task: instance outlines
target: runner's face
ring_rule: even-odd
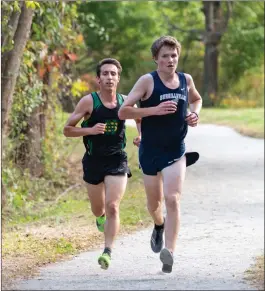
[[[104,64],[101,68],[100,73],[100,77],[97,77],[100,87],[105,89],[106,90],[112,90],[116,89],[120,78],[118,73],[118,69],[115,65],[111,64]]]
[[[177,67],[178,61],[179,56],[176,48],[173,48],[169,46],[162,46],[159,52],[157,58],[156,56],[155,60],[158,66],[158,69],[161,71],[169,73],[175,72]]]

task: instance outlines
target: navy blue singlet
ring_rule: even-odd
[[[139,156],[140,164],[144,173],[148,175],[156,175],[156,173],[180,158],[185,154],[185,145],[184,140],[187,134],[188,128],[187,122],[185,121],[188,105],[188,92],[186,78],[184,74],[185,73],[177,72],[179,78],[180,84],[178,88],[174,89],[167,88],[163,83],[158,75],[157,71],[151,72],[154,82],[154,88],[150,97],[146,100],[140,102],[140,107],[143,108],[156,106],[165,101],[173,101],[177,102],[177,110],[175,113],[161,116],[150,116],[142,118],[141,127],[141,132],[142,138],[139,151]]]

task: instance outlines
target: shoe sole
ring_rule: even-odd
[[[164,248],[161,252],[160,255],[160,259],[163,264],[162,271],[165,273],[170,273],[172,272],[173,260],[174,262],[173,257],[172,255],[168,249]]]
[[[103,258],[99,258],[98,261],[98,262],[102,269],[107,270],[109,266],[109,262]]]

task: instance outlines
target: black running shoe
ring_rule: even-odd
[[[151,249],[154,251],[152,252],[159,253],[162,249],[164,240],[163,242],[163,239],[164,227],[163,227],[159,229],[154,228],[152,233],[151,240]]]
[[[161,251],[160,255],[160,259],[163,264],[162,269],[163,272],[166,273],[171,273],[172,271],[173,262],[174,262],[173,256],[172,254],[168,249],[165,248]]]

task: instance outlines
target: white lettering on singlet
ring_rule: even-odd
[[[166,94],[160,95],[160,101],[170,99],[175,99],[177,101],[180,99],[186,101],[187,101],[187,96],[182,94],[174,93],[170,93]]]

